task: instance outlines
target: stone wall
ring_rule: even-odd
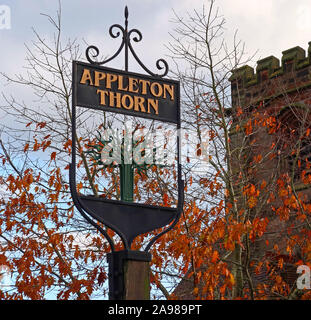
[[[234,70],[229,80],[231,81],[232,103],[233,106],[249,106],[263,101],[268,102],[284,96],[285,91],[287,94],[296,93],[311,86],[311,42],[309,42],[308,53],[307,57],[305,50],[299,46],[283,51],[281,62],[276,57],[270,56],[257,61],[256,73],[252,67],[246,65]],[[305,96],[301,96],[297,99],[306,99],[310,104],[311,98],[308,92]]]

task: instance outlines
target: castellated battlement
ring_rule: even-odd
[[[311,40],[308,44],[308,52],[307,57],[305,50],[298,46],[289,49],[282,52],[281,64],[278,58],[271,56],[265,58],[258,61],[257,60],[256,73],[253,68],[247,65],[241,67],[233,70],[229,81],[231,81],[232,102],[233,106],[238,104],[241,105],[248,105],[256,103],[261,100],[271,99],[272,97],[276,97],[282,94],[298,90],[306,87],[311,86]]]

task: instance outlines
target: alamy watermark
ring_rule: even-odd
[[[200,134],[195,130],[190,130],[182,129],[176,130],[160,128],[156,130],[149,130],[142,128],[133,130],[130,122],[125,124],[124,129],[106,129],[100,132],[94,146],[90,145],[90,154],[100,160],[100,164],[104,165],[119,164],[130,164],[134,163],[137,165],[147,164],[149,165],[154,164],[158,166],[172,166],[176,162],[177,150],[179,145],[180,160],[181,165],[194,173],[206,173],[209,162],[209,130],[200,130]]]
[[[0,5],[0,30],[11,29],[11,8],[7,5]]]
[[[0,265],[0,290],[10,286],[11,284],[11,269],[6,265]]]
[[[299,267],[298,265],[297,272],[298,274],[302,274],[297,278],[297,289],[311,289],[310,282],[310,268],[306,265],[300,265]]]

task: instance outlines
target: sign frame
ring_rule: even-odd
[[[139,30],[135,29],[128,30],[128,10],[125,6],[125,28],[118,24],[112,25],[109,30],[111,37],[116,38],[123,34],[122,42],[119,48],[113,56],[101,62],[95,61],[90,57],[91,50],[95,51],[94,57],[98,56],[99,52],[98,48],[94,46],[89,46],[86,50],[86,57],[89,63],[77,61],[72,61],[72,107],[71,111],[72,137],[72,143],[71,162],[69,166],[69,181],[72,198],[75,205],[78,210],[84,218],[106,237],[110,245],[112,253],[116,253],[113,240],[108,234],[106,230],[98,225],[94,220],[99,221],[119,235],[123,243],[125,250],[131,250],[131,245],[133,241],[137,236],[160,228],[165,228],[151,239],[143,251],[147,254],[151,246],[156,240],[175,226],[179,219],[183,210],[184,196],[184,182],[182,178],[181,163],[180,136],[177,134],[177,176],[178,200],[176,208],[150,205],[117,200],[112,200],[91,195],[82,195],[78,193],[76,182],[76,153],[78,153],[77,146],[76,125],[76,112],[77,108],[81,108],[98,109],[103,110],[103,106],[98,106],[94,101],[94,93],[87,88],[85,92],[93,98],[92,103],[81,103],[78,90],[82,88],[77,84],[78,78],[78,67],[80,66],[101,72],[108,71],[119,75],[135,77],[147,81],[153,81],[159,83],[168,83],[174,87],[174,92],[176,112],[174,116],[170,113],[166,113],[165,117],[156,117],[150,112],[138,112],[134,113],[117,111],[117,112],[137,117],[155,120],[176,125],[177,132],[180,133],[180,86],[179,81],[164,78],[168,72],[168,65],[166,61],[162,59],[157,60],[156,65],[159,70],[163,69],[164,64],[164,72],[159,75],[155,74],[148,69],[144,65],[137,56],[131,44],[131,35],[136,34],[132,41],[138,42],[143,38]],[[123,48],[125,52],[125,71],[100,66],[105,64],[119,55]],[[137,62],[150,76],[131,72],[128,71],[128,56],[129,50]],[[111,112],[116,112],[115,108],[108,109],[104,111]],[[113,31],[118,28],[118,33]],[[157,95],[156,90],[153,95]]]

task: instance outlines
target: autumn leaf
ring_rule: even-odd
[[[235,280],[233,274],[230,273],[229,278],[229,283],[231,286],[231,287],[235,284]]]
[[[107,276],[104,272],[100,272],[97,279],[99,285],[102,285],[107,278]]]
[[[163,202],[164,206],[168,206],[169,202],[169,198],[166,192],[165,194],[164,192],[163,197]]]
[[[77,187],[77,192],[81,192],[80,191],[83,187],[83,186],[82,182],[79,182],[76,187]]]
[[[54,160],[55,162],[56,156],[56,152],[52,152],[51,155],[51,159],[50,157],[51,161]]]
[[[197,144],[196,154],[199,158],[201,156],[202,152],[200,144]]]
[[[26,143],[24,147],[24,151],[23,149],[24,153],[28,151],[27,150],[29,149],[29,143]]]
[[[257,202],[257,198],[253,196],[251,196],[248,200],[248,204],[250,208],[254,208],[256,206]]]
[[[237,107],[237,116],[241,116],[243,113],[243,109],[241,107]]]
[[[189,179],[189,184],[191,187],[193,180],[192,175]]]
[[[38,122],[36,125],[37,130],[38,128],[42,129],[46,126],[46,122]]]
[[[212,261],[212,263],[216,263],[219,259],[219,255],[218,251],[215,250],[212,255],[211,263]]]
[[[261,189],[264,189],[266,187],[267,183],[265,180],[263,180],[260,186]]]

